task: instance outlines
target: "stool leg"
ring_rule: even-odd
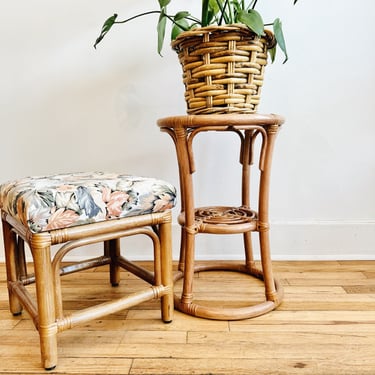
[[[20,278],[27,277],[26,257],[25,256],[25,247],[24,240],[20,237],[18,235],[17,240],[17,269],[19,277]]]
[[[120,255],[120,239],[113,239],[104,242],[104,247],[105,255],[110,257],[111,258],[110,267],[110,281],[113,287],[114,286],[118,286],[120,282],[120,268],[117,263],[117,260]]]
[[[7,277],[7,281],[9,300],[9,306],[10,310],[13,315],[18,315],[22,313],[22,306],[15,294],[12,292],[11,283],[18,281],[18,270],[17,263],[18,265],[17,254],[17,235],[13,232],[10,224],[6,221],[2,219],[3,229],[3,233],[5,253],[6,269]]]
[[[172,250],[171,221],[161,223],[159,226],[159,235],[161,248],[160,251],[161,263],[161,278],[162,284],[168,288],[168,293],[161,297],[161,306],[162,320],[166,323],[171,322],[173,318],[174,304],[173,281],[172,258]]]
[[[35,279],[36,287],[38,314],[39,319],[38,326],[40,341],[41,356],[43,365],[46,370],[50,370],[56,367],[57,363],[57,327],[55,315],[54,288],[50,249],[50,237],[48,233],[40,233],[33,236],[30,244],[34,262]]]

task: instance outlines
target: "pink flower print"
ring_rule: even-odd
[[[110,198],[107,202],[107,216],[110,217],[118,217],[121,215],[122,211],[122,207],[127,200],[128,200],[129,196],[126,192],[118,191],[116,191],[110,194]]]
[[[79,215],[75,212],[71,210],[65,210],[64,208],[60,208],[53,213],[48,220],[48,224],[47,225],[43,230],[49,230],[68,227],[69,226],[76,221],[79,217]]]
[[[167,193],[161,193],[163,194],[159,194],[159,199],[158,199],[154,201],[154,205],[153,212],[161,212],[174,207],[174,197]]]
[[[111,198],[111,189],[107,187],[104,187],[102,190],[102,198],[103,202],[109,202]]]

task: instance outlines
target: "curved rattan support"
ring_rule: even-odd
[[[195,166],[193,148],[193,141],[196,135],[202,132],[215,131],[220,132],[224,132],[230,131],[235,133],[239,136],[241,144],[240,161],[242,163],[243,152],[244,148],[245,137],[241,131],[238,127],[229,125],[225,127],[221,125],[214,125],[210,126],[206,126],[199,128],[192,128],[188,129],[186,133],[187,145],[190,169],[190,173],[195,173]],[[259,169],[263,171],[263,165],[265,156],[265,152],[267,145],[267,133],[263,127],[253,125],[251,128],[251,144],[249,145],[251,155],[255,140],[258,134],[261,134],[262,139],[261,146],[261,156],[259,160]],[[250,154],[250,164],[253,160]]]
[[[67,242],[57,251],[51,263],[54,276],[54,286],[56,315],[60,320],[64,315],[61,288],[61,276],[91,268],[110,264],[114,261],[116,263],[121,263],[121,266],[135,274],[151,284],[161,285],[160,272],[160,245],[159,238],[153,230],[147,227],[138,228],[128,229],[111,233],[101,234],[85,238],[78,239]],[[139,234],[146,235],[152,239],[154,251],[154,266],[158,271],[153,274],[129,261],[119,255],[115,260],[108,256],[101,256],[62,267],[61,264],[65,256],[71,251],[80,247],[130,236],[139,235]],[[155,280],[154,274],[158,280]]]
[[[284,293],[283,288],[278,279],[274,278],[275,293],[266,296],[266,300],[262,302],[244,307],[220,308],[201,305],[189,300],[185,302],[183,298],[175,293],[174,300],[174,304],[176,309],[187,314],[203,318],[206,318],[218,320],[239,320],[251,318],[262,315],[273,310],[279,306],[282,301]],[[195,266],[194,271],[195,273],[208,271],[227,271],[243,273],[261,280],[264,281],[263,271],[257,268],[250,268],[243,264],[229,263],[219,263],[217,264],[208,264]],[[175,273],[174,281],[176,282],[182,279],[184,276],[183,272]]]

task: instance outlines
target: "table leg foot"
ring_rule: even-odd
[[[192,294],[187,295],[181,297],[176,295],[174,298],[175,308],[179,311],[192,316],[209,319],[220,320],[241,320],[256,317],[262,315],[271,311],[278,307],[282,301],[283,297],[283,289],[280,283],[277,279],[274,279],[275,287],[274,291],[266,295],[266,300],[257,304],[243,307],[223,308],[219,307],[205,306],[200,304],[194,303]],[[246,265],[233,263],[218,263],[214,264],[196,265],[194,272],[198,272],[218,270],[225,271],[240,272],[259,279],[263,281],[263,271],[254,267],[250,268]],[[183,273],[176,274],[174,280],[176,282],[184,277]]]

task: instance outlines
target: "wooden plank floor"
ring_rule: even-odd
[[[356,375],[375,374],[375,261],[334,261],[330,262],[274,262],[274,269],[284,284],[285,298],[279,309],[261,317],[240,321],[217,321],[195,318],[176,312],[172,324],[161,323],[158,301],[153,301],[59,334],[59,365],[51,374],[273,374]],[[1,331],[0,350],[0,374],[46,374],[40,367],[39,344],[38,336],[28,315],[14,317],[9,313],[5,280],[5,266],[0,264],[0,327]],[[121,293],[131,292],[143,283],[124,271],[122,284],[117,288],[108,287],[106,267],[65,276],[63,281],[65,309],[74,310]],[[254,301],[263,299],[260,282],[241,274],[226,272],[206,272],[197,275],[195,286],[197,298],[206,300],[212,304],[229,304],[242,305],[244,300]]]

